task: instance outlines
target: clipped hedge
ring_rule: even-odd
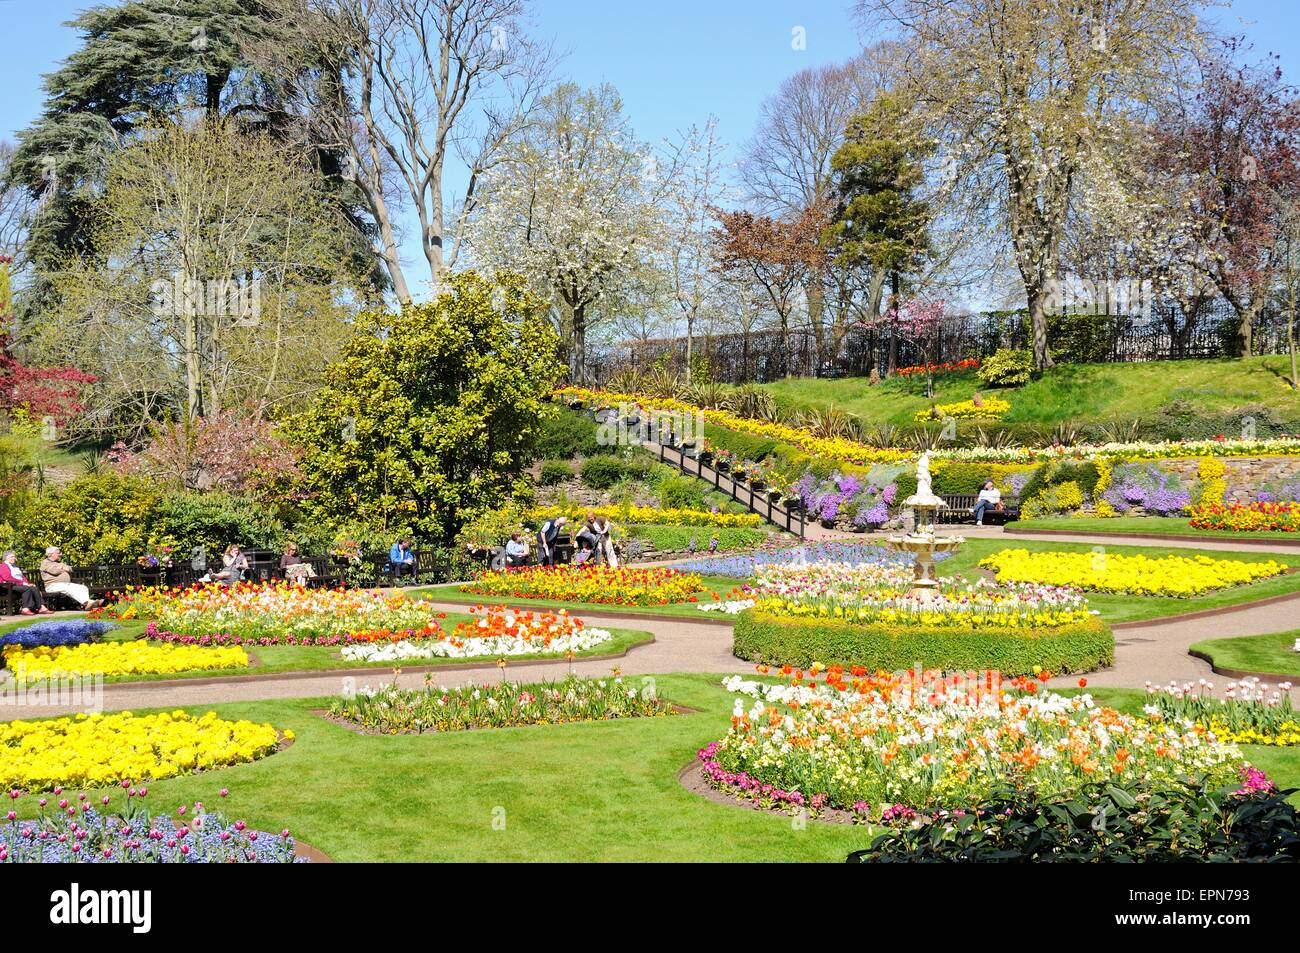
[[[860,624],[834,619],[793,618],[750,609],[736,616],[733,651],[737,657],[761,663],[807,667],[815,662],[898,671],[916,666],[949,670],[995,670],[1009,676],[1031,674],[1035,665],[1057,674],[1090,671],[1113,663],[1115,639],[1109,627],[1096,616],[1079,623],[1047,629],[1028,629],[1020,633],[1002,629],[952,630],[918,626],[891,626]]]

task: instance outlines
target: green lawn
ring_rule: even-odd
[[[254,763],[149,784],[149,799],[162,811],[196,799],[263,830],[285,829],[340,861],[842,861],[849,851],[868,845],[868,829],[810,821],[799,827],[789,818],[711,802],[682,788],[675,776],[701,746],[726,734],[733,698],[718,685],[721,675],[657,675],[659,694],[700,712],[669,717],[461,732],[444,735],[362,736],[311,714],[326,700],[296,700],[190,707],[197,714],[216,708],[223,717],[263,721],[295,731],[297,741],[287,750]],[[217,797],[222,786],[232,791],[227,803]],[[34,797],[16,803],[34,812]]]
[[[185,672],[105,677],[105,683],[135,682],[212,677],[227,677],[252,676],[304,671],[322,671],[346,669],[388,671],[398,663],[407,668],[428,665],[470,665],[496,662],[497,656],[478,656],[461,659],[432,658],[408,660],[402,663],[386,662],[347,662],[339,656],[341,646],[246,646],[246,651],[256,658],[259,664],[243,669],[193,670]],[[634,646],[646,643],[653,638],[648,632],[610,628],[611,640],[592,649],[574,653],[577,658],[621,653]],[[105,634],[105,641],[133,641],[143,633],[145,621],[122,623],[122,628]],[[563,658],[565,653],[554,652],[534,655],[511,657],[510,664],[522,664],[538,660]],[[473,617],[467,614],[448,613],[441,623],[448,631],[459,622],[470,621]],[[5,625],[0,632],[32,623],[29,619],[23,622]]]
[[[1262,405],[1276,409],[1283,417],[1294,417],[1300,409],[1300,400],[1284,379],[1289,372],[1289,360],[1282,356],[1241,359],[1195,360],[1107,365],[1058,365],[1024,387],[995,392],[1013,405],[1004,421],[1051,426],[1059,422],[1080,423],[1146,417],[1173,400],[1183,400],[1212,413],[1251,405]],[[832,406],[858,415],[868,424],[911,424],[915,412],[928,407],[923,376],[890,380],[871,386],[865,378],[823,379],[793,378],[764,386],[791,406],[826,408]],[[969,399],[973,390],[982,387],[974,371],[936,376],[936,402],[945,403]]]
[[[698,604],[711,601],[714,593],[723,597],[732,589],[745,581],[740,579],[707,576],[702,579],[704,588],[698,593],[696,603],[685,602],[659,606],[634,606],[615,604],[582,603],[562,600],[538,599],[513,596],[493,596],[461,592],[456,584],[424,588],[413,592],[416,596],[441,602],[470,604],[512,604],[534,606],[541,608],[567,608],[580,612],[635,615],[640,614],[679,616],[683,617],[705,619],[709,615],[698,610]]]
[[[1190,648],[1211,658],[1213,665],[1225,669],[1300,677],[1300,653],[1294,649],[1300,634],[1299,630],[1251,636],[1209,640],[1194,643]]]
[[[1292,542],[1300,549],[1300,534],[1277,531],[1240,532],[1194,528],[1187,517],[1140,517],[1084,518],[1058,517],[1033,520],[1019,520],[1007,525],[1020,530],[1064,530],[1079,533],[1107,533],[1123,535],[1187,535],[1228,540],[1255,539],[1280,540]]]
[[[1235,587],[1188,598],[1144,596],[1098,593],[1086,594],[1091,606],[1099,611],[1102,618],[1111,623],[1145,620],[1236,605],[1278,595],[1300,592],[1300,572],[1267,579],[1251,585]],[[1007,538],[1002,540],[970,539],[950,558],[937,564],[941,575],[964,574],[972,578],[981,558],[1004,549],[1025,549],[1032,552],[1045,551],[1092,552],[1096,545],[1052,542]],[[1153,558],[1170,555],[1188,557],[1198,551],[1184,548],[1105,545],[1106,552],[1124,555],[1145,555]],[[1300,556],[1243,551],[1223,552],[1208,552],[1204,554],[1216,558],[1264,561],[1271,559],[1290,566],[1300,566]]]
[[[872,835],[864,828],[809,821],[801,826],[790,818],[708,801],[681,788],[675,776],[700,747],[726,733],[732,701],[713,675],[656,675],[659,693],[698,712],[659,718],[473,731],[442,735],[362,736],[313,715],[324,699],[273,701],[215,706],[224,718],[246,718],[292,729],[298,738],[288,750],[256,762],[150,784],[149,800],[163,811],[197,799],[257,828],[276,832],[284,828],[340,861],[841,861],[848,851],[867,845]],[[1283,787],[1300,785],[1300,751],[1244,747],[1244,754]],[[1140,713],[1143,694],[1135,690],[1093,690],[1099,702]],[[34,799],[24,798],[16,806],[28,813],[35,810]],[[221,803],[216,792],[228,787],[232,797]],[[214,706],[193,706],[188,710],[201,714]],[[120,789],[108,789],[119,803]]]

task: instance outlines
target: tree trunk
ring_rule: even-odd
[[[819,282],[813,281],[805,286],[805,292],[810,324],[813,331],[816,355],[816,366],[813,370],[813,377],[820,376],[821,367],[826,358],[826,348],[824,318],[825,309],[824,290]]]
[[[1300,374],[1297,369],[1297,353],[1294,332],[1294,327],[1296,316],[1296,289],[1293,283],[1289,290],[1287,333],[1288,349],[1290,357],[1292,381],[1293,390],[1300,391]]]
[[[685,380],[688,385],[693,383],[692,365],[693,353],[693,342],[694,312],[688,312],[686,318],[686,337],[685,360]]]
[[[898,337],[896,328],[891,320],[889,342],[888,361],[886,371],[886,377],[892,377],[898,369]],[[889,308],[896,318],[900,304],[899,300],[901,284],[901,275],[895,270],[890,276],[891,290]]]
[[[1053,366],[1049,345],[1045,301],[1040,287],[1027,288],[1029,302],[1031,325],[1031,346],[1035,368],[1041,371]]]
[[[572,383],[582,385],[586,384],[585,347],[585,336],[587,320],[585,310],[587,305],[581,304],[572,309],[572,344],[570,352],[570,377]]]

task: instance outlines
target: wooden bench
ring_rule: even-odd
[[[945,524],[975,523],[975,518],[972,511],[978,500],[978,494],[939,494],[948,506],[939,510],[936,516],[937,522]],[[1003,498],[1004,507],[1001,511],[990,507],[984,511],[984,520],[986,524],[1001,525],[1019,518],[1018,500],[1013,497]]]

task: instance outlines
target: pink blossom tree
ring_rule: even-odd
[[[946,302],[941,300],[930,301],[914,297],[906,300],[901,306],[888,309],[872,322],[863,322],[860,326],[871,329],[888,326],[900,338],[910,342],[921,351],[926,374],[926,398],[934,397],[932,357],[946,310]]]

